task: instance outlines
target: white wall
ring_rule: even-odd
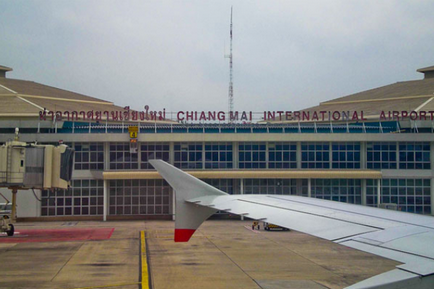
[[[40,211],[41,205],[39,201],[35,197],[31,190],[19,190],[17,194],[17,218],[24,217],[40,217]],[[12,194],[10,189],[4,188],[0,188],[0,192],[12,203]],[[41,198],[41,194],[40,190],[34,190],[39,199]],[[0,203],[4,203],[6,202],[0,195]]]

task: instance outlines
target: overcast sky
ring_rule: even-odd
[[[423,75],[414,71],[419,68],[434,65],[434,1],[366,1],[305,1],[276,0],[246,1],[132,1],[128,0],[108,1],[87,0],[83,1],[18,1],[0,0],[0,65],[10,66],[15,70],[7,74],[9,78],[30,80],[111,101],[120,106],[129,105],[138,110],[149,104],[152,109],[172,111],[189,110],[228,110],[229,61],[223,55],[229,52],[229,33],[230,9],[233,4],[234,108],[239,111],[296,110],[316,105],[323,101],[400,81],[422,79]]]

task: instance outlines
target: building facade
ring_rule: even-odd
[[[15,126],[20,128],[20,141],[46,143],[66,143],[75,149],[73,180],[70,189],[53,191],[24,191],[18,194],[18,218],[79,219],[132,219],[145,218],[172,219],[174,213],[174,192],[148,163],[148,159],[162,159],[230,194],[268,194],[295,195],[363,205],[385,207],[413,213],[434,215],[434,208],[431,204],[434,197],[434,123],[432,119],[413,119],[409,118],[381,120],[378,116],[380,108],[390,111],[434,111],[434,79],[427,77],[422,80],[399,83],[327,102],[304,111],[364,111],[366,118],[359,120],[339,120],[303,121],[291,119],[274,119],[250,124],[228,123],[182,124],[175,121],[155,119],[142,121],[129,118],[109,120],[109,111],[124,113],[126,108],[117,107],[112,103],[72,93],[50,89],[42,85],[0,77],[0,99],[3,109],[0,113],[0,143],[13,138]],[[56,117],[56,111],[63,106],[65,111],[75,110],[78,116],[74,121]],[[84,120],[84,114],[96,110],[105,110],[107,118]],[[138,134],[133,146],[127,129],[132,126],[138,127]],[[426,77],[434,69],[424,68]]]

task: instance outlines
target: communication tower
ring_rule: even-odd
[[[230,71],[229,78],[229,82],[228,103],[228,110],[229,116],[228,118],[231,123],[232,121],[230,118],[231,114],[233,111],[233,55],[232,51],[233,49],[232,45],[233,33],[232,31],[233,27],[233,23],[232,21],[233,9],[231,5],[230,31],[230,53],[229,55],[225,55],[226,58],[229,58],[229,65]]]

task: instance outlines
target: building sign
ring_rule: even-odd
[[[138,136],[138,126],[130,126],[129,128],[128,126],[128,131],[131,139],[136,139]]]
[[[172,121],[184,123],[211,122],[230,122],[247,123],[261,121],[300,121],[304,122],[309,121],[366,121],[368,116],[362,111],[277,111],[265,111],[261,112],[243,111],[188,111],[168,112],[164,109],[160,111],[153,111],[146,105],[143,111],[130,110],[130,106],[124,107],[123,111],[111,111],[49,111],[45,110],[39,112],[39,120],[64,121],[100,121],[104,120],[111,121],[142,121],[147,122]],[[371,113],[368,118],[383,121],[418,120],[434,120],[434,111],[379,111],[374,115]],[[130,131],[131,138],[137,138],[138,131]]]
[[[137,141],[138,133],[139,129],[138,126],[129,126],[128,129],[129,134],[130,138],[130,153],[137,153],[138,151],[138,145]]]

